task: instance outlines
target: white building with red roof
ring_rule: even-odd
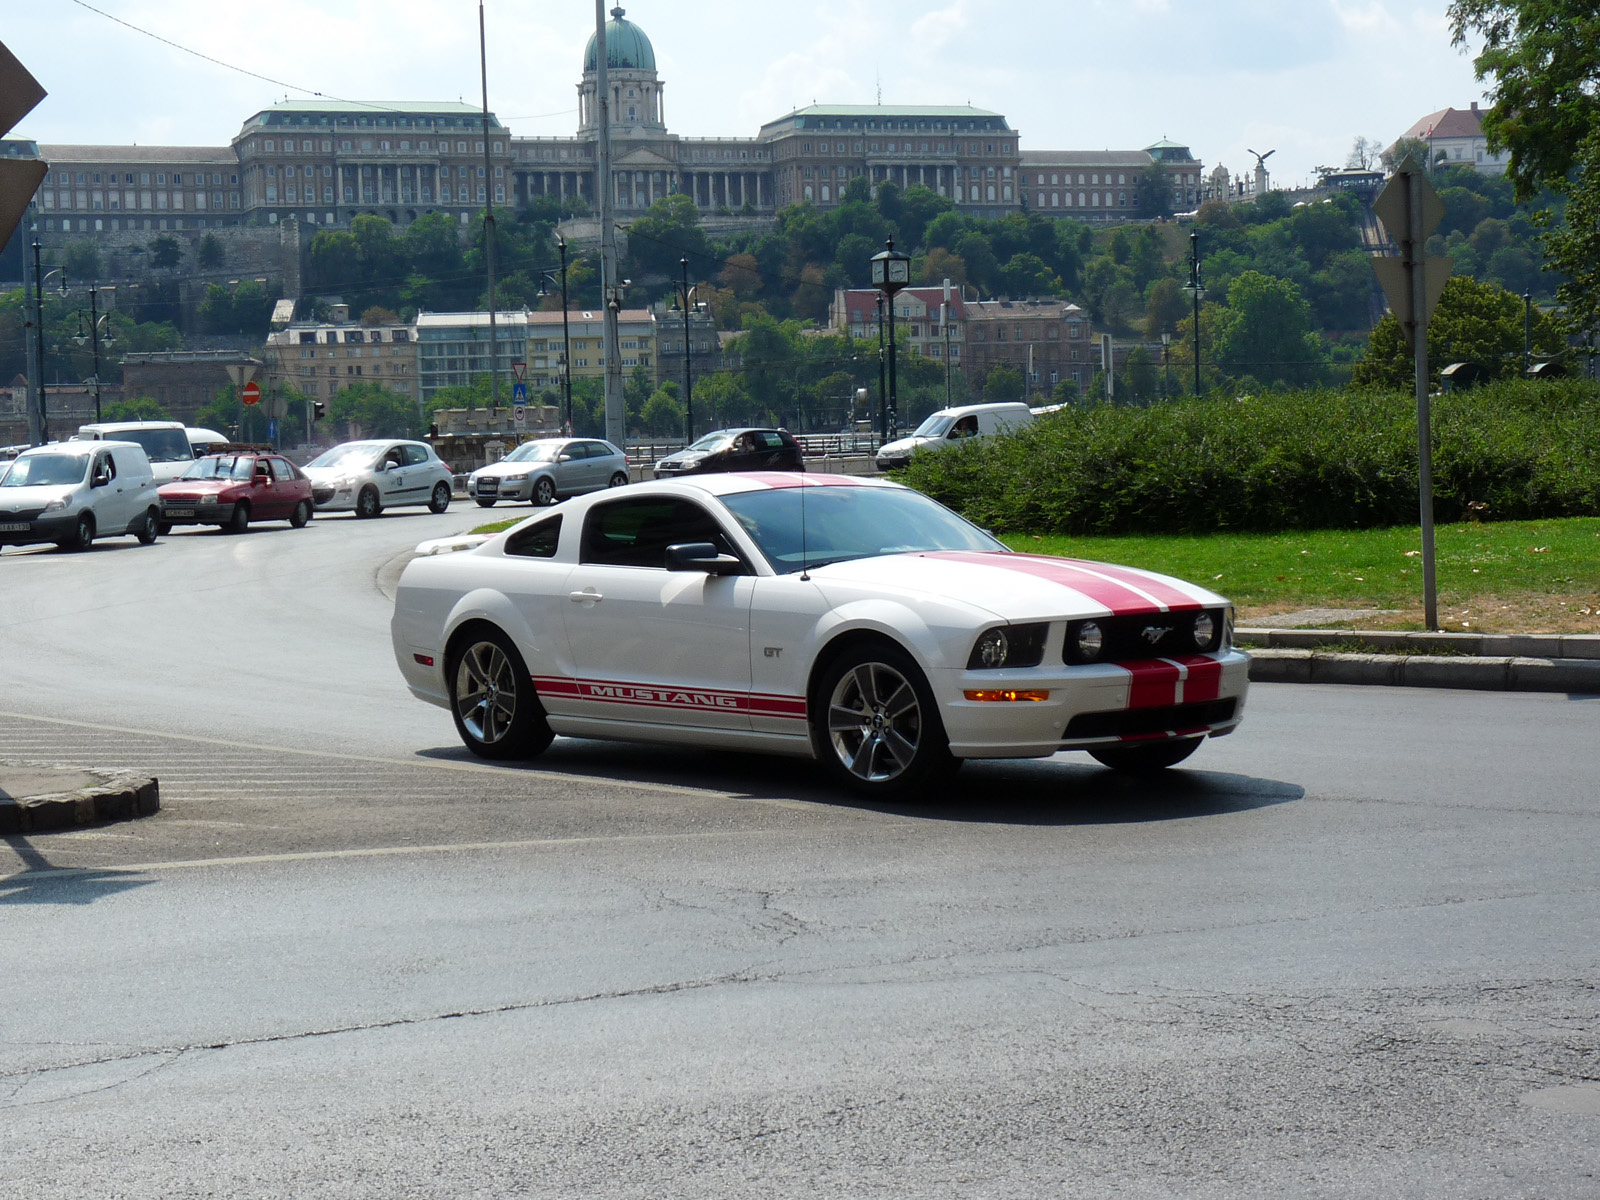
[[[1491,153],[1482,126],[1482,113],[1477,102],[1473,102],[1468,110],[1447,108],[1423,117],[1404,133],[1403,137],[1428,142],[1430,163],[1471,166],[1482,174],[1497,176],[1503,174],[1509,159],[1508,152]]]

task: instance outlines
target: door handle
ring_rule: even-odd
[[[574,602],[583,603],[593,603],[603,600],[603,595],[593,590],[583,590],[569,593],[569,599]]]

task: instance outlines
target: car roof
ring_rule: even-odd
[[[90,430],[98,432],[112,432],[163,429],[173,429],[182,430],[186,427],[181,422],[171,421],[129,421],[121,422],[90,423],[79,426],[79,432]]]
[[[46,453],[65,453],[77,456],[82,456],[108,449],[132,449],[144,454],[144,448],[137,443],[112,439],[86,439],[49,443],[24,450],[18,457]]]
[[[889,480],[865,476],[774,471],[758,471],[689,475],[674,479],[640,483],[632,486],[643,489],[661,488],[670,490],[693,488],[718,497],[764,490],[780,490],[801,487],[849,486],[901,490],[907,490],[904,485]]]

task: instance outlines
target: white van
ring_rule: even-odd
[[[1021,402],[998,402],[951,407],[934,412],[909,436],[885,445],[877,452],[876,464],[880,471],[906,466],[914,452],[920,449],[940,449],[970,437],[989,436],[1018,429],[1032,422],[1033,414],[1028,405]]]
[[[156,484],[144,449],[137,442],[77,440],[34,447],[23,452],[0,474],[0,546],[54,542],[63,549],[86,550],[97,536],[134,536],[146,546],[157,539],[160,513]]]
[[[186,426],[185,433],[193,454],[196,459],[224,448],[232,443],[233,439],[227,435],[211,429]]]
[[[152,471],[158,484],[170,482],[183,474],[192,464],[196,456],[183,424],[175,421],[137,421],[88,424],[80,427],[75,437],[80,440],[117,440],[134,442],[145,450]]]

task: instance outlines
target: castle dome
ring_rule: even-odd
[[[640,70],[653,72],[657,69],[653,47],[649,39],[637,25],[625,19],[625,10],[619,6],[610,10],[612,19],[606,25],[608,69]],[[597,38],[592,34],[585,51],[584,74],[592,74],[598,71]]]

